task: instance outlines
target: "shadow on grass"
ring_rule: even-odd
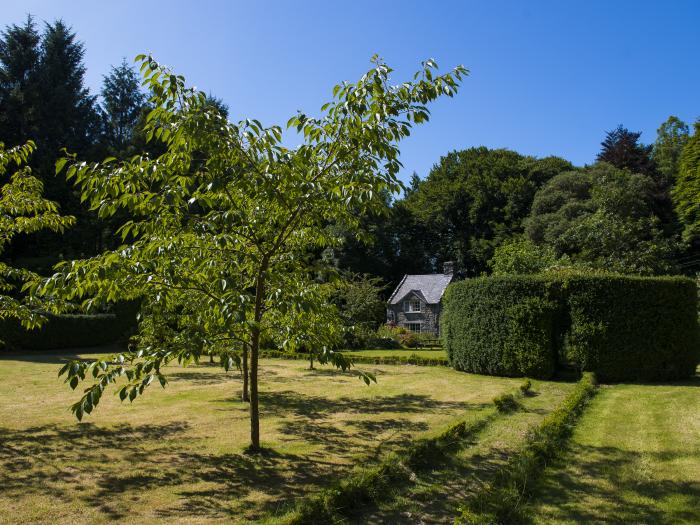
[[[652,466],[656,461],[671,462],[687,458],[696,453],[693,449],[647,453],[626,451],[613,447],[598,447],[574,445],[566,457],[552,465],[544,479],[539,483],[533,501],[544,504],[555,509],[553,519],[577,523],[634,523],[655,524],[700,523],[700,479],[694,482],[659,479],[655,477]],[[567,468],[566,459],[574,458],[576,469]],[[585,493],[585,499],[580,498]]]

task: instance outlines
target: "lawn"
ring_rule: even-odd
[[[548,471],[539,491],[534,509],[537,524],[618,523],[657,524],[700,524],[700,375],[693,379],[682,383],[659,385],[641,385],[625,384],[603,387],[575,429],[569,453]]]
[[[250,456],[242,452],[248,441],[247,407],[238,400],[240,381],[236,374],[227,374],[215,365],[170,369],[171,382],[165,390],[155,386],[142,398],[122,404],[113,395],[106,395],[95,413],[78,424],[67,408],[78,396],[56,377],[62,357],[48,354],[5,356],[0,360],[0,380],[4,392],[0,405],[0,522],[52,523],[150,522],[159,518],[194,523],[255,521],[297,498],[326,486],[358,462],[364,464],[421,434],[435,431],[459,417],[477,418],[491,410],[491,399],[499,393],[515,390],[520,380],[471,375],[440,367],[361,365],[376,374],[379,382],[368,387],[353,376],[325,368],[310,372],[305,361],[266,360],[262,361],[262,439],[269,452],[261,456]]]

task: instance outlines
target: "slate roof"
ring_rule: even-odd
[[[403,279],[389,299],[389,304],[397,304],[403,300],[409,293],[414,292],[423,297],[428,304],[436,304],[440,302],[441,298],[452,279],[453,274],[425,274],[421,275],[405,275]]]

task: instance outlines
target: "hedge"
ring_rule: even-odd
[[[491,375],[549,378],[555,372],[557,342],[554,328],[562,314],[557,284],[544,277],[529,276],[525,278],[498,277],[469,279],[450,284],[445,295],[441,321],[443,344],[451,364],[458,370]]]
[[[413,353],[406,356],[363,356],[354,354],[346,356],[353,364],[374,364],[397,365],[443,366],[450,366],[446,357],[424,357]],[[294,360],[309,360],[309,354],[305,353],[300,353],[288,352],[277,350],[262,350],[260,353],[260,358],[274,358]]]
[[[71,348],[81,348],[104,345],[115,342],[127,336],[136,326],[136,315],[137,307],[135,303],[123,303],[114,306],[113,312],[109,313],[91,315],[77,314],[64,314],[60,315],[46,314],[47,320],[40,328],[29,330],[24,329],[15,319],[7,319],[0,321],[0,338],[8,349],[27,350],[53,350]]]
[[[445,349],[452,365],[459,370],[486,374],[548,378],[563,364],[572,364],[581,371],[595,372],[600,381],[649,380],[670,380],[693,376],[700,357],[700,334],[697,318],[697,286],[691,279],[680,277],[638,277],[609,274],[535,275],[478,278],[454,283],[447,289],[441,323]]]
[[[478,525],[512,523],[530,523],[523,514],[523,508],[536,486],[536,482],[548,464],[563,451],[574,426],[590,400],[596,394],[596,379],[593,373],[584,373],[580,381],[557,409],[548,415],[540,424],[529,431],[523,446],[497,473],[493,483],[484,486],[467,504],[461,507],[460,514],[455,523],[459,525]]]

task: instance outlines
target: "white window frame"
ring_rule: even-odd
[[[406,322],[404,325],[405,328],[410,331],[416,333],[422,333],[422,323],[418,322]],[[413,326],[417,326],[419,330],[414,330],[410,327]]]
[[[403,307],[404,313],[418,313],[422,312],[422,302],[417,298],[415,297],[404,301]],[[414,307],[417,305],[417,308]]]

